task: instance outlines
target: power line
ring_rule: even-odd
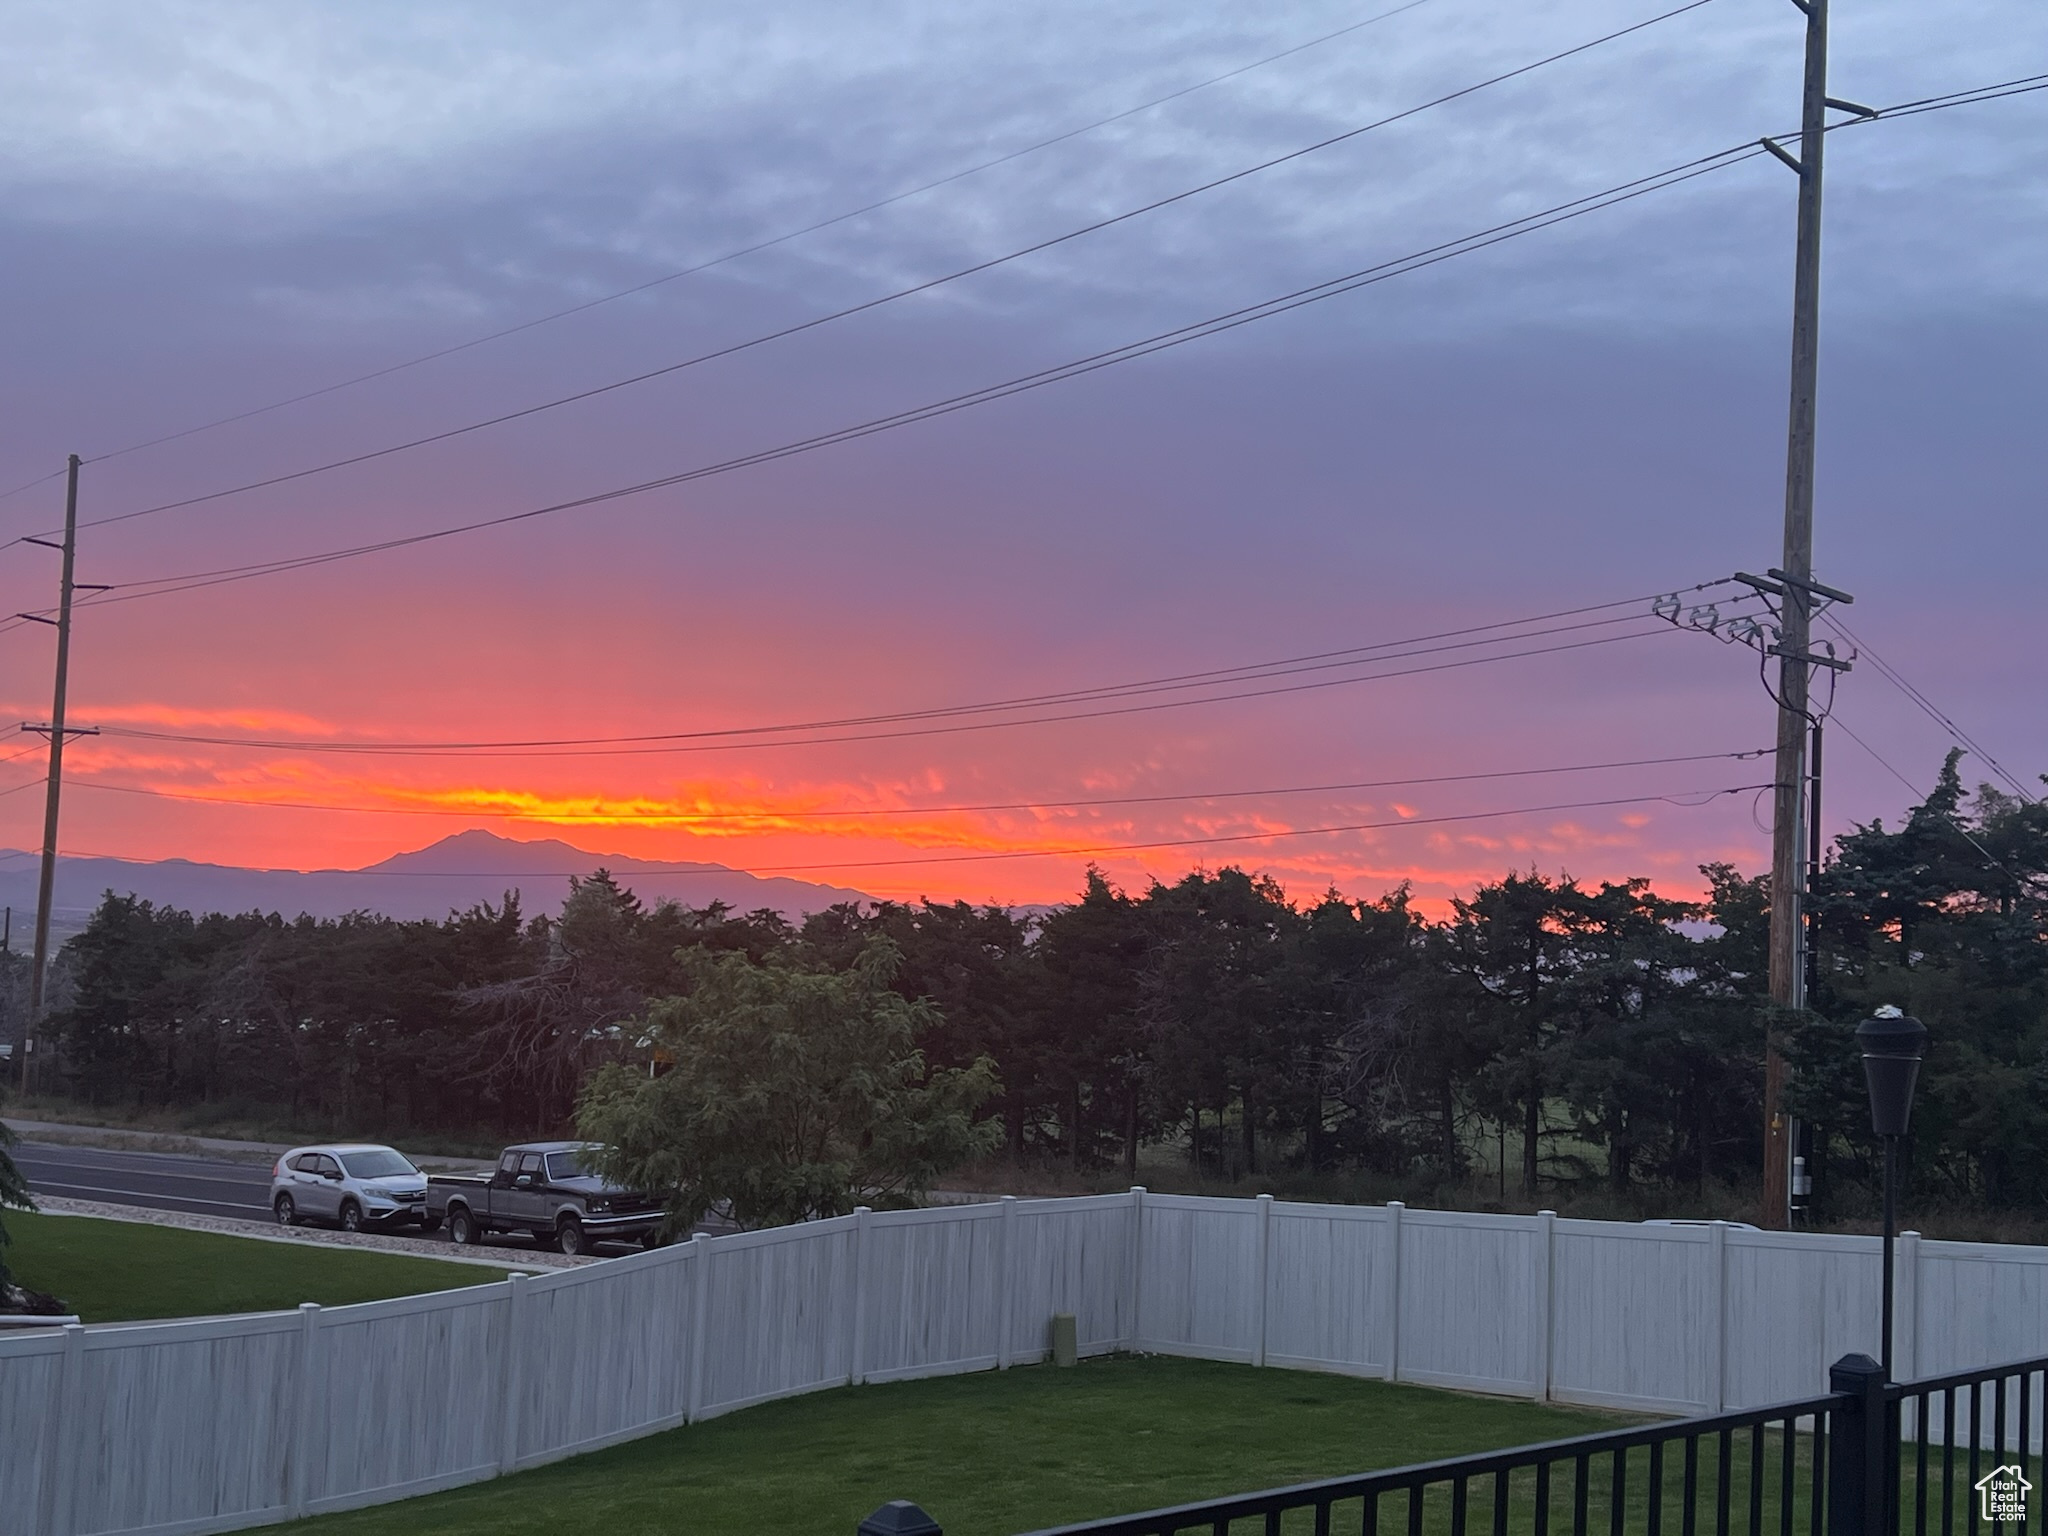
[[[677,473],[516,512],[314,554],[111,584],[107,592],[80,606],[132,601],[262,577],[406,548],[615,501],[796,456],[928,420],[1068,380],[1212,336],[1438,264],[1764,155],[1755,145],[1738,145],[1460,238],[1372,265],[1333,279],[1065,363],[864,422]],[[0,635],[22,626],[26,618],[0,623]]]
[[[1982,759],[2025,803],[2034,803],[2035,798],[2024,785],[1919,689],[1894,668],[1832,612],[1822,614],[1823,619],[1856,649],[1862,658],[1869,661],[1880,674],[1958,743]]]
[[[882,713],[702,730],[597,736],[491,740],[412,741],[389,738],[272,738],[207,735],[129,727],[105,727],[107,734],[138,739],[212,745],[351,752],[417,751],[462,752],[577,746],[605,746],[820,731],[1108,701],[1162,692],[1235,685],[1310,672],[1369,665],[1445,652],[1506,644],[1642,620],[1636,610],[1589,620],[1582,615],[1616,609],[1635,610],[1646,599],[1633,598],[1365,645],[1220,668],[997,699]],[[1730,584],[1726,578],[1694,586],[1695,593]]]
[[[1919,809],[1926,809],[1930,794],[1921,790],[1837,715],[1830,723],[1842,730],[1873,759],[1916,797]],[[1990,865],[2022,885],[2038,882],[2042,877],[2031,874],[2023,876],[2014,873],[1976,838],[1957,816],[1951,813],[1936,811],[1946,823],[1988,861]]]
[[[1153,713],[1219,703],[1280,696],[1449,671],[1496,662],[1563,653],[1677,633],[1666,625],[1638,631],[1354,676],[1153,702],[1030,716],[829,735],[677,742],[635,746],[572,746],[467,750],[430,747],[350,747],[342,744],[298,741],[270,743],[247,740],[183,737],[169,733],[131,733],[142,739],[282,751],[392,757],[510,758],[611,757],[773,749],[783,747],[845,744],[951,735]]]
[[[485,817],[559,824],[632,822],[712,824],[825,819],[860,819],[923,815],[1101,808],[1251,799],[1441,785],[1713,761],[1747,761],[1768,754],[1761,749],[1327,784],[1080,799],[918,806],[823,808],[713,812],[695,811],[601,811],[556,813],[505,806],[479,806],[471,808],[348,805],[181,792],[95,780],[77,783],[74,787],[200,804],[358,814],[384,814],[466,819]]]
[[[85,458],[86,464],[98,463],[200,434],[396,374],[631,297],[864,216],[1113,125],[1349,35],[1427,4],[1430,0],[1409,0],[1402,4],[1131,107],[870,202],[636,284],[392,364],[199,424]],[[60,470],[0,494],[2,501],[64,473]]]
[[[97,527],[198,505],[369,462],[505,424],[644,383],[816,329],[1055,248],[1290,163],[1594,49],[1710,4],[1713,0],[1688,0],[1678,7],[1308,145],[1005,253],[834,311],[666,365],[459,426],[282,474],[270,476],[214,491],[89,520],[84,526]]]
[[[1128,843],[802,864],[758,865],[743,871],[713,864],[673,868],[642,868],[620,871],[629,876],[669,875],[774,874],[1138,852],[1170,848],[1224,845],[1489,820],[1661,802],[1695,810],[1720,798],[1773,786],[1752,784],[1579,801],[1426,817]],[[588,870],[510,871],[371,870],[347,872],[412,878],[529,879],[580,877]],[[67,858],[122,860],[122,856],[65,849]]]

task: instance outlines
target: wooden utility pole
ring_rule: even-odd
[[[28,1029],[30,1040],[42,1021],[45,993],[45,976],[58,844],[62,757],[64,748],[69,646],[73,600],[78,484],[81,459],[73,453],[68,460],[65,525],[61,553],[61,570],[53,703],[51,714],[45,824],[34,934]]]
[[[1802,908],[1806,879],[1805,799],[1812,604],[1812,533],[1824,140],[1826,127],[1828,0],[1793,0],[1806,14],[1805,66],[1800,139],[1796,158],[1768,139],[1764,145],[1793,168],[1799,177],[1790,399],[1782,568],[1771,573],[1782,582],[1780,657],[1769,938],[1769,992],[1775,1010],[1798,1010],[1805,1005]],[[1775,1031],[1767,1042],[1765,1081],[1765,1146],[1760,1225],[1780,1230],[1788,1224],[1790,1125],[1781,1105],[1785,1063]]]

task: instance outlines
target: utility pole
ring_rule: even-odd
[[[1763,145],[1798,174],[1796,259],[1782,567],[1769,572],[1782,587],[1779,643],[1771,648],[1780,657],[1769,938],[1769,993],[1779,1019],[1806,1006],[1806,976],[1802,899],[1807,885],[1809,855],[1806,810],[1810,669],[1816,665],[1843,666],[1813,653],[1809,631],[1816,600],[1847,600],[1847,595],[1814,583],[1812,551],[1824,143],[1828,107],[1874,117],[1872,109],[1827,97],[1828,0],[1793,0],[1807,18],[1800,140],[1797,157],[1770,139]],[[1786,1065],[1773,1032],[1766,1054],[1764,1176],[1760,1223],[1767,1229],[1783,1229],[1788,1223],[1791,1126],[1781,1104]]]
[[[50,742],[44,839],[40,870],[30,986],[28,1037],[32,1040],[43,1014],[49,933],[58,845],[62,758],[66,729],[65,722],[69,647],[73,599],[78,483],[81,459],[73,453],[68,460],[65,525],[61,553],[61,570],[53,703],[49,732]]]

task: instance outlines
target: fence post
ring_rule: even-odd
[[[1386,1356],[1385,1379],[1390,1382],[1399,1381],[1400,1331],[1401,1310],[1400,1301],[1402,1258],[1401,1248],[1403,1201],[1388,1202],[1387,1243],[1387,1274],[1385,1310]]]
[[[501,1419],[500,1476],[511,1473],[517,1464],[522,1382],[524,1292],[528,1277],[520,1272],[510,1272],[507,1277],[506,1329],[500,1364]]]
[[[1900,1235],[1895,1261],[1898,1266],[1894,1345],[1899,1379],[1909,1381],[1921,1374],[1919,1360],[1920,1232],[1908,1231]]]
[[[1886,1491],[1885,1481],[1897,1449],[1896,1436],[1888,1448],[1885,1443],[1885,1405],[1882,1367],[1867,1355],[1856,1353],[1845,1356],[1830,1368],[1829,1387],[1837,1396],[1829,1417],[1826,1452],[1828,1463],[1827,1536],[1882,1536],[1885,1531]],[[1897,1473],[1889,1472],[1895,1486]]]
[[[1015,1287],[1013,1278],[1015,1266],[1014,1237],[1014,1211],[1017,1203],[1016,1197],[1005,1195],[1001,1199],[998,1252],[1001,1271],[999,1281],[997,1360],[999,1370],[1008,1370],[1012,1364],[1011,1351]]]
[[[1709,1268],[1707,1293],[1709,1328],[1707,1367],[1707,1412],[1714,1413],[1724,1412],[1726,1405],[1727,1318],[1726,1301],[1726,1244],[1727,1222],[1718,1219],[1711,1222],[1708,1230],[1707,1259]]]
[[[1144,1245],[1143,1222],[1143,1208],[1146,1191],[1145,1186],[1133,1186],[1130,1191],[1131,1211],[1130,1226],[1131,1232],[1127,1267],[1128,1301],[1126,1309],[1127,1326],[1126,1351],[1137,1353],[1143,1336],[1140,1321],[1140,1311],[1142,1292],[1142,1264]]]
[[[692,1312],[690,1356],[688,1366],[687,1422],[694,1423],[701,1419],[704,1405],[705,1361],[710,1281],[709,1271],[710,1243],[703,1232],[693,1233],[688,1245],[692,1279]]]
[[[63,1328],[63,1345],[47,1424],[36,1529],[39,1536],[69,1536],[74,1524],[74,1487],[78,1474],[74,1450],[80,1437],[75,1420],[82,1383],[85,1330],[81,1324],[66,1324]]]
[[[1263,1193],[1255,1198],[1258,1215],[1258,1241],[1256,1325],[1252,1364],[1262,1367],[1266,1364],[1267,1329],[1270,1306],[1270,1256],[1273,1198],[1270,1193]]]
[[[853,1278],[852,1289],[854,1313],[850,1349],[850,1385],[860,1385],[865,1381],[866,1267],[866,1229],[870,1208],[858,1205],[853,1212]]]
[[[322,1384],[319,1378],[319,1334],[321,1307],[310,1301],[299,1306],[298,1391],[290,1444],[287,1496],[289,1519],[303,1518],[310,1496],[314,1455],[321,1442],[317,1413]]]
[[[1553,1317],[1554,1237],[1555,1211],[1541,1210],[1535,1217],[1533,1321],[1534,1329],[1535,1363],[1532,1372],[1532,1396],[1536,1402],[1548,1402],[1551,1384],[1554,1323]]]

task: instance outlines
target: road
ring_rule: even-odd
[[[118,1151],[24,1141],[15,1148],[13,1156],[34,1192],[59,1197],[133,1205],[209,1216],[269,1220],[269,1169],[264,1165],[159,1153]]]

